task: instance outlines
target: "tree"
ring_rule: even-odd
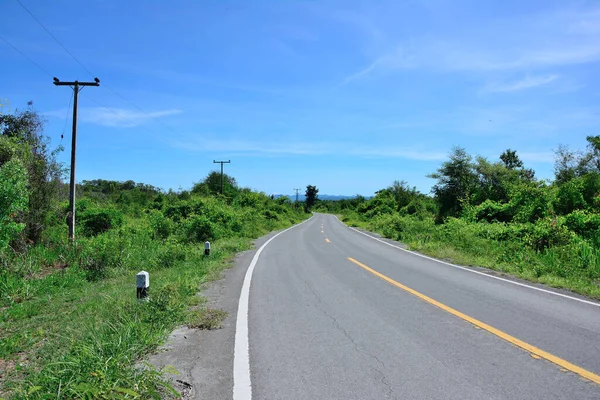
[[[565,183],[573,179],[577,176],[577,167],[580,162],[581,156],[569,149],[568,146],[563,145],[559,145],[558,149],[555,152],[555,166],[554,164],[555,182],[559,184]]]
[[[439,206],[439,211],[437,222],[441,222],[446,216],[458,216],[463,209],[465,203],[469,203],[477,181],[477,176],[474,171],[474,167],[471,156],[463,148],[455,147],[450,154],[450,160],[443,163],[436,173],[427,176],[439,181],[433,186],[432,191]]]
[[[396,181],[386,190],[389,190],[393,196],[397,204],[397,209],[399,210],[404,207],[408,205],[414,199],[418,197],[419,193],[416,188],[417,187],[410,188],[406,181]]]
[[[221,173],[218,171],[211,171],[202,181],[195,184],[194,185],[191,191],[195,194],[205,194],[209,193],[213,194],[217,194],[221,193]],[[238,186],[235,178],[226,174],[223,174],[223,180],[224,194],[231,194],[236,191]]]
[[[310,210],[314,204],[315,204],[318,199],[318,194],[319,190],[315,187],[317,186],[308,185],[306,188],[305,197],[306,195],[306,210]]]
[[[473,204],[481,204],[487,200],[491,200],[497,202],[509,202],[509,190],[514,184],[531,183],[535,182],[534,175],[534,171],[530,169],[525,169],[523,163],[518,157],[515,151],[508,149],[500,156],[501,162],[491,162],[483,157],[477,157],[474,166],[475,171],[477,175],[477,184],[473,198]]]
[[[511,170],[519,168],[523,168],[523,163],[519,158],[516,152],[510,149],[505,150],[500,156],[501,161],[502,161],[507,169],[511,169]]]
[[[63,148],[59,147],[51,151],[49,138],[43,135],[44,122],[39,115],[32,107],[31,103],[27,103],[31,106],[25,111],[17,111],[7,114],[0,114],[0,136],[4,139],[0,143],[0,166],[8,161],[14,156],[20,159],[27,171],[29,195],[28,200],[28,206],[23,218],[26,225],[25,232],[26,238],[36,243],[40,240],[52,207],[53,200],[57,198],[60,181],[64,171],[62,165],[55,160],[57,155]]]

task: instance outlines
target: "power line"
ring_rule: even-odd
[[[61,143],[64,136],[64,132],[65,132],[68,120],[69,113],[69,109],[71,105],[71,103],[74,97],[74,92],[72,92],[69,100],[69,104],[67,108],[67,114],[65,117],[65,121],[62,132],[61,133]]]
[[[22,56],[28,60],[42,71],[48,75],[48,76],[52,77],[53,75],[51,74],[45,69],[32,59],[24,53],[21,51],[15,46],[5,39],[4,37],[0,36],[0,39],[3,41],[17,52]]]
[[[16,0],[20,5],[38,24],[53,38],[56,43],[60,46],[85,70],[92,76],[95,75],[81,63],[78,58],[65,47],[39,19],[19,0]]]
[[[1,35],[0,38],[3,41],[19,54],[30,62],[43,72],[50,77],[54,77],[49,72],[38,63],[30,57],[28,56],[18,48],[3,37]],[[105,109],[110,112],[120,117],[124,120],[132,125],[136,126],[138,124],[133,121],[125,117],[117,111],[99,102],[93,98],[89,96],[82,92],[82,96],[83,96],[94,103],[100,107]],[[66,125],[68,121],[68,113],[65,119],[65,123],[61,135],[62,140],[66,129]],[[145,128],[145,131],[155,137],[162,138],[160,135]],[[70,108],[73,98],[73,94],[71,94],[69,104],[67,108]],[[119,95],[119,96],[130,103],[128,100]],[[107,87],[106,84],[102,86]],[[113,93],[118,94],[113,91]],[[113,90],[109,88],[109,90]]]
[[[60,41],[26,6],[19,0],[16,0],[25,11],[45,30],[64,51],[68,54],[88,73],[92,76],[96,76],[70,51]],[[105,87],[114,94],[141,112],[147,115],[151,119],[163,126],[165,128],[176,134],[178,133],[173,129],[159,120],[155,118],[149,113],[131,101],[126,98],[108,85],[103,82],[103,87]],[[48,75],[53,76],[47,72]]]

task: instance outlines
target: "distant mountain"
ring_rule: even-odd
[[[318,197],[319,200],[338,200],[355,198],[356,196],[337,195],[319,194]],[[291,195],[275,194],[274,197],[277,198],[284,197],[288,197],[293,203],[296,199],[296,195]],[[301,202],[305,201],[305,195],[303,194],[299,194],[298,197],[298,201],[302,201]]]

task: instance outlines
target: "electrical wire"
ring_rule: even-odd
[[[51,74],[45,69],[36,62],[21,51],[7,40],[4,37],[0,36],[0,39],[3,41],[21,55],[28,60],[42,71],[48,75],[48,76],[53,77],[53,75]]]
[[[39,25],[53,38],[56,43],[60,46],[85,70],[93,77],[94,76],[89,69],[86,68],[84,64],[80,62],[78,58],[64,46],[48,28],[26,7],[20,0],[16,0],[20,5]]]
[[[91,72],[72,52],[68,50],[48,28],[19,0],[16,0],[25,11],[45,30],[64,51],[68,54],[88,73],[93,77],[97,76]],[[147,115],[148,117],[172,132],[176,134],[178,133],[173,129],[159,120],[143,109],[104,83],[102,85],[114,94],[141,112]]]
[[[50,77],[54,76],[51,74],[38,63],[4,38],[0,35],[0,39],[10,46],[14,50]],[[82,92],[82,95],[100,107],[105,109],[114,114],[122,118],[122,116],[119,112],[104,105]],[[67,115],[65,119],[65,123],[61,135],[61,142],[64,137],[64,133],[66,130],[66,125],[68,121],[68,110]],[[145,131],[158,138],[162,139],[161,135],[157,135],[157,134],[146,129]],[[72,93],[67,111],[72,104],[74,93]],[[137,125],[136,123],[126,118],[123,118],[128,122],[133,125]]]
[[[69,102],[67,109],[67,114],[65,117],[65,121],[62,132],[61,133],[61,144],[63,139],[67,124],[71,105],[74,97],[74,92],[71,92],[71,94]]]

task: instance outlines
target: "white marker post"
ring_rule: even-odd
[[[136,276],[136,288],[137,286],[136,298],[140,301],[148,301],[149,289],[149,273],[145,271],[140,271]]]
[[[208,241],[205,242],[205,247],[204,254],[205,256],[209,256],[210,254],[210,242]]]

